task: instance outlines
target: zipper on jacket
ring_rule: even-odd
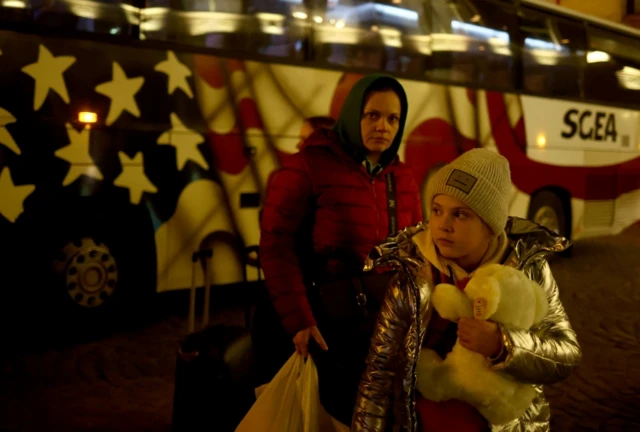
[[[373,193],[375,203],[376,215],[376,243],[380,237],[379,232],[379,211],[378,207],[377,196],[375,188],[375,177],[371,175],[371,185]]]
[[[409,426],[409,431],[414,432],[418,422],[417,413],[415,406],[416,402],[417,369],[417,359],[419,359],[420,352],[422,348],[422,343],[416,344],[414,356],[416,360],[412,366],[412,384],[410,398],[410,402],[413,408],[410,410],[411,422]],[[420,292],[413,280],[408,281],[416,298],[416,313],[414,318],[417,332],[418,332],[418,341],[420,341],[420,330],[421,324],[420,307],[421,303]]]

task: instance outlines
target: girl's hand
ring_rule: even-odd
[[[495,322],[483,320],[479,320],[472,318],[461,318],[458,322],[458,329],[457,334],[461,345],[471,351],[479,353],[486,357],[491,358],[495,357],[501,352],[503,345],[503,341],[501,332],[498,326]]]

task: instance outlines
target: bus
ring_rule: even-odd
[[[424,194],[429,177],[465,150],[485,146],[508,157],[512,170],[511,214],[534,220],[572,239],[617,233],[640,219],[640,32],[539,1],[471,0],[312,1],[308,0],[126,0],[3,0],[0,7],[0,278],[3,293],[17,294],[21,299],[2,302],[9,307],[40,304],[55,317],[68,319],[78,329],[116,325],[126,311],[140,311],[157,293],[189,288],[192,280],[192,252],[206,248],[214,250],[210,278],[221,291],[259,278],[258,257],[252,252],[259,243],[259,215],[268,178],[297,147],[307,118],[336,118],[348,91],[363,74],[382,71],[398,77],[407,91],[410,107],[400,157],[411,166]],[[202,266],[196,266],[197,281],[204,279]]]

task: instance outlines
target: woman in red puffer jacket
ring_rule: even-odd
[[[364,77],[353,88],[346,99],[335,127],[314,132],[302,145],[300,152],[288,158],[282,168],[273,175],[269,182],[261,222],[260,254],[267,290],[282,325],[285,343],[279,342],[273,325],[261,324],[258,311],[254,326],[254,342],[258,364],[280,354],[270,373],[275,372],[295,349],[306,357],[310,338],[318,345],[309,347],[318,368],[321,401],[326,410],[343,423],[350,424],[360,377],[369,345],[369,335],[358,330],[360,322],[356,316],[337,320],[324,320],[325,311],[318,296],[319,287],[325,284],[348,279],[361,274],[365,258],[373,247],[405,227],[423,221],[418,188],[411,170],[397,157],[408,109],[406,95],[400,83],[392,77],[377,74]]]

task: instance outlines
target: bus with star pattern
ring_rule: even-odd
[[[7,309],[44,307],[56,318],[68,318],[78,328],[115,325],[124,315],[144,308],[156,293],[183,289],[191,286],[193,251],[213,248],[212,284],[223,289],[258,279],[257,256],[245,252],[259,243],[259,215],[269,175],[296,149],[308,118],[336,118],[347,92],[364,73],[385,72],[398,77],[407,91],[410,109],[399,157],[410,165],[423,192],[431,174],[463,152],[474,147],[492,148],[509,159],[512,169],[511,214],[532,219],[572,239],[618,233],[640,219],[640,32],[533,0],[512,1],[494,0],[313,1],[309,0],[4,0],[0,5],[0,275]],[[203,268],[196,266],[196,280],[203,281]]]

